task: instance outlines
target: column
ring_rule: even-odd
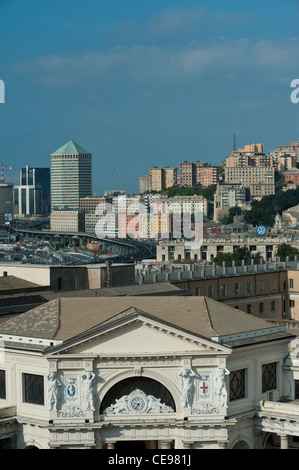
[[[19,448],[17,446],[17,442],[18,438],[16,434],[14,435],[10,438],[10,448],[15,449]]]
[[[280,435],[281,443],[281,449],[288,449],[288,435]]]
[[[115,445],[116,441],[108,441],[107,443],[106,441],[107,447],[108,450],[112,450],[115,449]]]
[[[254,435],[254,448],[257,449],[262,449],[263,447],[263,432],[257,429],[254,429],[253,433]]]
[[[161,448],[164,449],[170,449],[171,447],[171,441],[169,440],[162,440],[161,443]]]

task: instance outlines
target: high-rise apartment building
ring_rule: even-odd
[[[218,180],[218,169],[216,166],[212,166],[206,162],[195,162],[185,161],[179,163],[180,171],[180,186],[186,186],[191,187],[197,184],[199,184],[204,187],[211,186],[209,185],[217,184]]]
[[[80,209],[84,214],[97,212],[100,213],[104,213],[109,212],[112,207],[112,197],[100,196],[87,196],[89,197],[80,198]]]
[[[63,146],[51,154],[51,204],[52,210],[55,208],[62,208],[79,209],[80,203],[80,199],[92,195],[92,154],[71,140]]]
[[[181,186],[186,186],[191,187],[195,185],[197,181],[196,166],[195,162],[185,161],[184,162],[180,162],[179,166],[180,172],[180,182]]]
[[[160,191],[171,187],[177,184],[177,168],[163,167],[153,167],[149,169],[150,181],[150,191]]]
[[[50,212],[50,168],[32,168],[28,165],[20,170],[20,185],[15,188],[15,199],[18,205],[18,214],[30,216],[35,215],[48,215]]]
[[[79,210],[52,210],[50,220],[50,226],[52,231],[61,232],[67,232],[67,233],[71,232],[76,233],[84,231],[84,214]]]
[[[263,144],[261,143],[251,143],[253,144],[246,145],[242,148],[238,150],[241,152],[249,152],[258,154],[259,153],[263,153]]]
[[[139,177],[139,194],[142,194],[146,192],[150,191],[151,187],[151,179],[150,175],[145,175],[141,177]]]
[[[175,196],[169,199],[165,202],[167,202],[168,212],[178,214],[176,213],[186,214],[190,214],[201,213],[206,216],[208,215],[208,200],[202,196],[194,195],[192,196]]]
[[[274,165],[275,169],[279,172],[282,173],[289,170],[297,168],[297,158],[294,152],[291,154],[283,151],[281,152],[270,152],[270,155],[274,156],[273,157]]]
[[[297,161],[299,161],[299,141],[291,141],[289,145],[277,146],[275,147],[275,151],[278,152],[283,152],[296,155]]]
[[[226,167],[275,167],[275,159],[273,153],[268,154],[258,153],[257,154],[249,152],[237,151],[233,151],[230,156],[226,158]]]
[[[218,183],[218,167],[212,166],[200,166],[198,169],[198,183],[203,187],[207,187]]]
[[[236,167],[225,167],[225,183],[230,184],[239,184],[243,187],[249,188],[251,197],[261,197],[275,193],[275,171],[273,167],[263,167],[240,166]]]

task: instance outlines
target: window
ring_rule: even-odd
[[[294,286],[293,279],[289,279],[289,288],[293,288]]]
[[[1,399],[5,399],[6,397],[6,377],[5,370],[0,370],[0,397]]]
[[[235,283],[235,294],[239,294],[240,292],[240,284],[239,283]]]
[[[240,369],[242,370],[231,371],[229,376],[230,384],[229,393],[230,391],[230,401],[246,397],[245,396],[245,384],[246,370],[244,369]]]
[[[221,287],[221,296],[226,296],[227,294],[227,286],[226,284],[222,284]]]
[[[252,281],[248,281],[247,284],[247,293],[252,293]]]
[[[194,291],[194,295],[197,296],[201,295],[200,294],[200,288],[199,287],[195,287]]]
[[[295,399],[298,400],[299,398],[299,381],[297,380],[295,380]]]
[[[271,281],[271,287],[273,290],[276,289],[276,280],[274,277]]]
[[[258,284],[259,288],[259,292],[263,292],[264,290],[264,280],[259,280]]]
[[[262,391],[263,393],[267,391],[276,389],[277,369],[277,364],[275,361],[274,363],[264,364],[262,367]]]
[[[264,309],[263,303],[260,303],[259,306],[259,313],[263,313]]]
[[[295,306],[295,300],[290,300],[289,302],[289,306],[292,308],[296,307]]]
[[[271,301],[271,311],[275,311],[275,301]]]
[[[208,286],[208,297],[213,298],[213,286]]]
[[[251,304],[248,304],[247,307],[247,313],[251,314]]]
[[[44,404],[44,380],[43,376],[25,373],[23,374],[24,380],[24,400],[26,403],[30,403],[42,405]]]

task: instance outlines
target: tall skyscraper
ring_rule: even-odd
[[[10,221],[12,217],[13,213],[13,192],[14,184],[10,182],[7,182],[7,183],[4,181],[0,182],[0,220],[3,221],[5,220]]]
[[[51,206],[52,210],[62,208],[79,209],[80,205],[80,199],[92,195],[92,154],[83,148],[72,140],[51,154]]]
[[[50,168],[32,168],[28,165],[20,170],[20,185],[14,189],[16,195],[15,199],[18,205],[18,211],[19,215],[48,215],[50,211]]]

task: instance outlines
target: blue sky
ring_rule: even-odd
[[[6,84],[6,102],[0,105],[0,160],[14,169],[5,171],[6,180],[17,182],[21,166],[50,166],[50,154],[71,138],[93,153],[93,192],[98,195],[109,189],[125,189],[128,193],[138,191],[138,177],[147,173],[150,166],[177,166],[181,160],[199,160],[219,164],[231,151],[235,132],[238,148],[253,142],[263,142],[266,151],[274,150],[275,145],[287,144],[292,140],[299,140],[299,104],[293,104],[290,99],[292,79],[299,78],[299,1],[291,0],[226,0],[197,1],[191,0],[74,0],[70,1],[0,0],[0,77]]]

